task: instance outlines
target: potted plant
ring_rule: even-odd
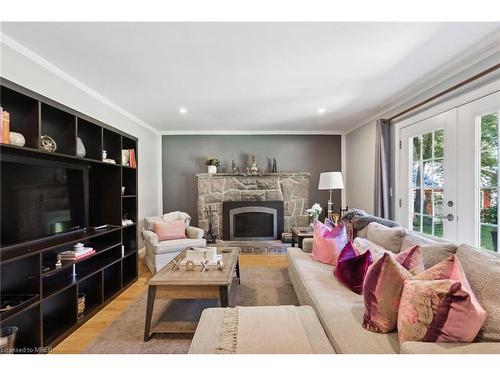
[[[210,158],[205,161],[205,165],[209,166],[208,167],[208,173],[213,174],[217,173],[217,167],[221,166],[220,165],[220,160],[216,158]]]
[[[496,225],[498,223],[497,219],[497,215],[498,209],[497,205],[492,205],[494,206],[481,210],[481,222],[484,223],[492,224]],[[497,228],[492,226],[491,231],[491,236],[494,250],[497,251]]]
[[[310,225],[312,228],[318,219],[320,214],[321,214],[322,210],[321,206],[317,203],[316,203],[310,208],[305,210],[306,213],[309,217]]]

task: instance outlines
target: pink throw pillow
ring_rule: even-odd
[[[364,281],[363,290],[365,309],[362,326],[368,330],[379,333],[387,333],[393,330],[397,327],[397,320],[400,301],[405,280],[410,279],[413,275],[407,270],[396,260],[395,256],[387,252],[376,262],[369,268]]]
[[[405,281],[399,310],[397,327],[400,342],[411,341],[436,342],[472,342],[480,330],[486,318],[486,313],[479,303],[468,283],[464,272],[458,260],[454,255],[450,257],[432,267],[410,280]]]
[[[421,274],[425,269],[422,254],[419,246],[415,245],[400,253],[395,255],[396,260],[406,269],[410,271],[414,275]]]
[[[362,295],[364,279],[369,266],[372,264],[372,258],[371,253],[369,250],[360,255],[357,254],[350,241],[349,241],[339,255],[337,265],[334,269],[334,274],[338,280],[354,292]]]
[[[319,221],[315,222],[313,234],[313,240],[312,259],[321,262],[332,265],[336,265],[339,254],[348,242],[348,237],[346,229],[343,223],[332,229]]]
[[[164,222],[154,222],[154,231],[157,235],[159,241],[181,239],[186,238],[185,229],[185,224],[184,220],[174,220],[176,221]]]

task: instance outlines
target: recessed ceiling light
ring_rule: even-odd
[[[325,108],[319,108],[317,111],[318,115],[319,113],[320,115],[325,114],[326,110]]]
[[[188,112],[187,108],[182,107],[180,108],[179,109],[179,114],[183,114],[182,115],[189,113]]]

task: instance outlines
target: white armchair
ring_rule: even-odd
[[[206,247],[206,240],[203,238],[204,234],[204,230],[189,225],[191,220],[190,216],[183,212],[176,211],[162,216],[146,217],[144,221],[144,228],[142,232],[146,248],[145,263],[153,274],[159,271],[182,251],[188,247]],[[154,231],[154,222],[166,222],[180,219],[185,220],[186,234],[186,238],[174,240],[159,241],[158,237]]]

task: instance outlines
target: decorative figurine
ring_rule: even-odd
[[[40,146],[41,150],[48,152],[55,152],[57,149],[57,145],[54,139],[47,135],[42,135],[40,138]]]
[[[171,270],[178,270],[180,265],[180,260],[174,260],[176,259],[172,260],[173,264],[171,268]]]
[[[276,160],[277,159],[273,158],[272,171],[272,173],[277,173],[277,165]]]
[[[208,263],[209,263],[207,260],[203,262],[200,262],[202,267],[201,272],[208,271]]]
[[[57,256],[57,260],[55,264],[55,267],[58,268],[62,267],[62,261],[61,256],[59,253]]]
[[[220,271],[222,271],[224,267],[224,264],[222,260],[218,260],[220,261],[217,261],[217,269]]]
[[[208,209],[204,211],[208,219],[208,229],[206,235],[206,239],[207,243],[215,243],[217,238],[217,233],[215,233],[214,228],[214,218],[217,218],[217,210],[213,210],[211,205],[209,205]]]
[[[254,153],[252,156],[252,164],[250,168],[250,172],[253,174],[257,174],[258,172],[258,168],[256,164],[256,158]]]
[[[193,261],[191,260],[187,260],[185,266],[187,271],[193,271],[195,269],[195,265]]]
[[[235,164],[234,160],[232,160],[232,172],[235,174],[239,173],[239,171]]]

